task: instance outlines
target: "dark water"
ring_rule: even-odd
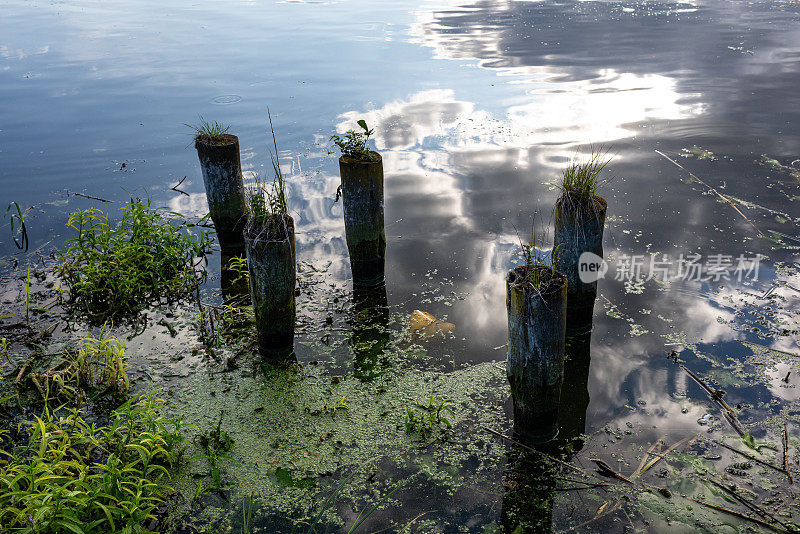
[[[430,359],[456,366],[503,359],[506,334],[504,273],[519,260],[519,237],[528,235],[534,212],[540,225],[548,225],[557,193],[550,184],[567,162],[599,146],[609,151],[608,220],[604,245],[613,272],[623,255],[684,254],[763,255],[758,280],[676,281],[666,286],[650,280],[638,285],[608,278],[601,280],[592,339],[585,432],[631,424],[650,430],[639,436],[644,444],[666,431],[682,436],[701,431],[696,419],[714,408],[682,370],[663,357],[674,348],[699,370],[737,361],[752,352],[740,340],[800,353],[796,308],[800,300],[800,276],[792,266],[797,259],[800,186],[791,163],[800,157],[800,8],[796,2],[540,2],[506,1],[418,3],[342,2],[21,2],[13,0],[0,7],[0,198],[36,207],[28,221],[32,248],[62,241],[67,212],[93,204],[68,190],[119,201],[146,190],[157,203],[194,215],[206,211],[202,181],[187,124],[204,117],[229,123],[241,142],[243,167],[263,173],[268,166],[266,106],[272,111],[282,164],[288,172],[290,207],[298,228],[297,257],[319,265],[331,261],[331,280],[346,283],[349,272],[340,203],[333,203],[339,180],[335,155],[329,154],[328,136],[366,118],[386,167],[387,299],[399,317],[420,309],[456,325],[453,338],[430,348]],[[779,381],[790,367],[780,363],[762,382],[727,388],[727,402],[755,407],[739,415],[746,424],[791,408],[800,396],[794,384]],[[440,297],[427,302],[421,294],[427,282],[438,284]],[[312,348],[298,348],[300,362],[315,360]],[[758,165],[764,153],[784,167]],[[4,255],[14,252],[6,234],[1,236]],[[183,196],[168,189],[184,177]],[[684,393],[697,403],[685,414]],[[479,525],[498,516],[491,508]]]

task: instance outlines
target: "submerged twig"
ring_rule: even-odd
[[[662,453],[656,453],[652,451],[658,443],[662,441],[660,440],[653,444],[648,452],[644,457],[640,465],[637,469],[631,476],[633,478],[647,471],[669,454],[671,452],[688,441],[691,438],[687,437],[676,442]],[[645,460],[651,455],[656,457],[645,465]]]
[[[776,466],[760,459],[754,456],[722,442],[714,439],[709,440],[715,444],[721,446],[730,450],[763,466],[768,467],[778,472],[784,473],[784,470],[780,467]]]
[[[606,508],[611,501],[606,501],[597,511],[594,517],[580,524],[558,532],[558,534],[563,534],[569,532],[577,531],[581,529],[585,526],[594,521],[612,513],[620,508],[623,504],[622,499],[618,499],[610,508]]]
[[[784,420],[783,425],[783,467],[789,483],[790,485],[793,483],[788,464],[788,436],[786,423]]]
[[[751,517],[740,512],[716,505],[685,495],[680,495],[689,500],[717,511],[723,512],[741,519],[753,522],[759,525],[779,533],[789,533],[789,531],[785,529],[766,522],[757,518]]]
[[[761,236],[765,236],[746,215],[726,196],[721,193],[715,188],[706,183],[690,171],[668,156],[659,150],[654,151],[690,175],[694,179],[701,183],[718,196],[733,207],[733,209],[743,217],[756,231]]]
[[[189,194],[178,188],[184,181],[187,177],[188,176],[184,176],[176,185],[170,188],[172,190],[187,196],[191,196]]]
[[[525,449],[540,455],[548,459],[584,475],[588,475],[591,474],[578,467],[569,463],[554,457],[544,452],[538,450],[490,428],[484,427],[485,430],[491,433]]]
[[[69,193],[73,195],[78,196],[92,200],[95,200],[107,203],[113,203],[113,201],[81,193],[72,191],[68,191]]]
[[[765,519],[769,519],[785,528],[789,528],[786,524],[779,520],[774,516],[740,495],[732,489],[710,479],[706,480],[723,491],[745,506]]]
[[[700,377],[677,360],[677,355],[675,361],[698,385],[703,388],[713,402],[717,404],[720,408],[725,418],[739,435],[740,437],[744,437],[746,433],[733,410],[722,397],[724,392],[712,388]]]

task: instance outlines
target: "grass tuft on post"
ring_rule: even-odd
[[[561,178],[555,184],[561,193],[561,198],[575,204],[589,203],[591,198],[598,196],[611,180],[600,176],[612,159],[608,157],[607,151],[602,148],[598,149],[592,148],[590,155],[585,162],[572,161],[563,172]]]
[[[199,118],[199,124],[195,125],[185,123],[185,125],[195,132],[194,139],[195,142],[201,142],[214,145],[223,144],[227,143],[227,136],[230,126],[216,121],[211,122],[207,121],[201,116]]]

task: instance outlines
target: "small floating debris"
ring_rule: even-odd
[[[432,315],[426,312],[419,310],[414,310],[409,318],[409,332],[412,337],[418,337],[424,339],[430,338],[440,334],[443,337],[454,332],[456,326],[452,323],[444,322],[437,319]]]

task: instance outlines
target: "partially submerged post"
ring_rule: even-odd
[[[364,132],[349,131],[344,139],[338,136],[331,137],[343,153],[339,160],[346,238],[352,269],[354,286],[374,287],[384,283],[385,254],[386,242],[384,227],[384,178],[381,154],[366,148],[366,143],[373,130],[368,129],[365,121],[358,121]]]
[[[579,325],[591,324],[591,318],[597,291],[597,280],[604,273],[602,240],[607,207],[606,201],[597,194],[607,182],[601,180],[599,175],[608,163],[601,151],[593,154],[588,162],[581,164],[573,163],[565,170],[560,184],[561,194],[555,203],[554,247],[558,252],[556,263],[557,269],[566,275],[568,283],[568,327],[571,332]]]
[[[285,182],[277,158],[278,153],[273,131],[273,144],[276,153],[271,157],[275,176],[270,187],[257,177],[254,185],[248,190],[247,203],[249,217],[244,233],[251,299],[253,304],[258,334],[259,352],[265,357],[289,355],[293,353],[294,330],[296,317],[295,298],[296,270],[294,221],[288,214]]]
[[[244,236],[246,247],[251,299],[253,305],[258,336],[258,344],[261,355],[267,357],[291,353],[293,348],[294,332],[296,316],[295,297],[296,264],[295,255],[294,222],[287,214],[269,215],[264,221],[249,220]]]
[[[529,263],[509,271],[507,279],[507,300],[509,348],[507,374],[510,383],[514,407],[514,432],[524,441],[530,443],[543,443],[551,440],[556,436],[559,404],[564,373],[567,289],[567,281],[565,276],[551,267]]]
[[[214,224],[221,247],[235,252],[241,252],[243,245],[243,231],[246,220],[246,205],[240,158],[238,137],[227,133],[228,129],[219,124],[202,122],[199,127],[192,127],[196,130],[195,144],[200,162],[206,191],[211,218]]]

